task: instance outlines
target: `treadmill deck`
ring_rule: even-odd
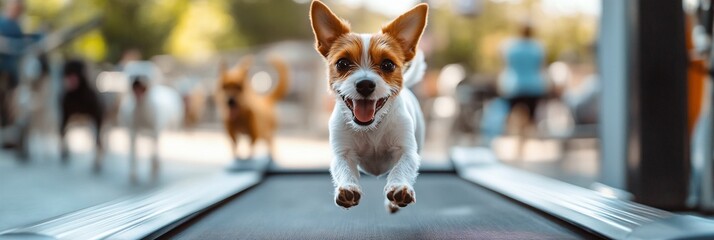
[[[264,182],[168,232],[160,238],[195,239],[475,239],[589,239],[598,237],[564,222],[461,179],[453,174],[423,174],[418,177],[415,187],[417,202],[392,215],[388,214],[384,206],[383,188],[386,180],[367,176],[360,178],[363,194],[359,205],[348,210],[337,207],[333,199],[333,189],[330,176],[326,174],[276,175],[267,177]]]

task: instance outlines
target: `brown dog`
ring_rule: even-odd
[[[253,57],[249,56],[243,59],[239,64],[231,69],[227,69],[222,64],[217,93],[217,105],[221,111],[226,132],[230,138],[232,144],[233,158],[238,157],[237,152],[238,137],[242,134],[247,135],[250,140],[250,145],[248,159],[252,159],[255,145],[257,141],[261,139],[266,141],[272,158],[274,151],[273,136],[278,127],[275,110],[276,103],[285,96],[288,90],[288,66],[283,60],[276,58],[271,58],[270,62],[274,67],[278,74],[278,78],[275,88],[268,94],[262,95],[254,91],[250,84],[249,70],[253,62]]]

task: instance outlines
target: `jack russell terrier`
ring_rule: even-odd
[[[392,21],[375,34],[359,34],[351,32],[349,24],[335,15],[326,5],[319,1],[312,1],[310,15],[312,26],[316,41],[316,49],[325,59],[328,65],[329,89],[335,94],[337,101],[329,122],[330,141],[335,157],[331,163],[330,170],[335,187],[335,203],[345,209],[358,205],[362,193],[358,181],[360,174],[358,170],[376,176],[387,174],[387,183],[384,189],[385,202],[388,212],[395,213],[400,208],[416,201],[415,194],[412,186],[416,179],[420,162],[419,152],[423,145],[425,124],[417,99],[408,88],[421,81],[426,67],[423,54],[416,49],[427,22],[428,5],[420,4]]]

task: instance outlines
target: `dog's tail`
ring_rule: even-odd
[[[280,100],[287,95],[289,88],[289,81],[290,83],[289,74],[289,69],[287,64],[282,58],[276,57],[270,57],[270,62],[273,66],[277,72],[278,76],[277,84],[273,91],[268,96],[269,100],[274,103]]]
[[[422,81],[427,67],[424,56],[423,52],[421,50],[417,50],[416,54],[405,71],[403,75],[404,81],[404,86],[408,88],[413,86]]]

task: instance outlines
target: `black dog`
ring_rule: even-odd
[[[99,171],[101,167],[101,157],[103,150],[102,143],[102,139],[103,105],[100,97],[95,87],[91,85],[88,79],[85,65],[82,61],[76,60],[72,60],[65,63],[63,76],[64,94],[62,98],[62,112],[60,130],[60,136],[62,144],[62,158],[63,162],[67,162],[68,154],[69,156],[67,145],[64,138],[67,130],[67,124],[71,117],[79,115],[83,115],[90,118],[96,128],[95,136],[96,146],[96,156],[94,164],[94,170]]]

